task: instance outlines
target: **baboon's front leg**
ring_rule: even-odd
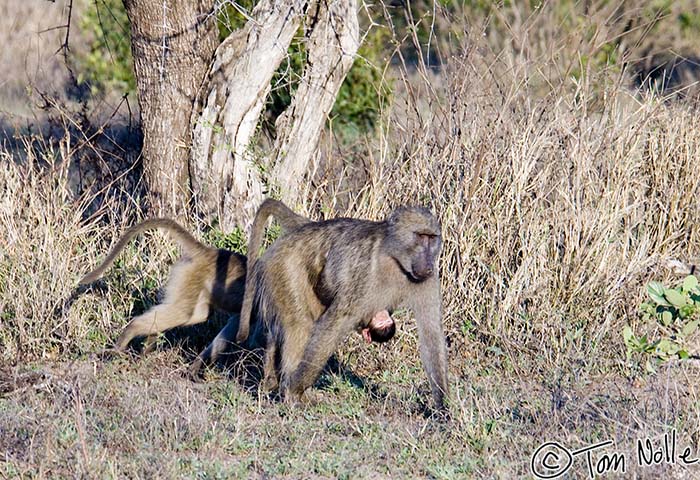
[[[231,343],[234,343],[236,334],[238,330],[238,315],[231,317],[225,326],[205,349],[199,354],[190,367],[189,372],[191,376],[195,377],[199,375],[203,366],[209,364],[214,363],[221,354],[226,351]]]

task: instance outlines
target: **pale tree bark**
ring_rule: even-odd
[[[221,229],[229,230],[238,225],[248,227],[263,196],[265,181],[281,191],[283,200],[293,201],[297,198],[299,185],[313,158],[321,133],[338,91],[353,62],[359,43],[356,0],[260,0],[251,13],[251,18],[243,28],[234,32],[218,46],[212,0],[124,0],[132,27],[132,41],[144,137],[143,160],[146,180],[156,207],[171,206],[178,212],[192,194],[196,211],[210,221],[218,219]],[[286,56],[289,45],[305,18],[307,59],[299,86],[290,106],[276,124],[277,137],[273,151],[253,154],[255,136],[273,75]],[[268,178],[261,176],[261,170],[272,172]]]
[[[218,40],[212,0],[171,1],[167,0],[124,0],[131,27],[131,38],[142,128],[144,136],[142,155],[145,179],[151,206],[155,214],[181,215],[188,202],[190,190],[189,158],[190,122],[194,102],[211,61]]]
[[[308,1],[278,1],[262,0],[253,10],[252,19],[240,30],[233,33],[218,47],[208,78],[209,82],[201,112],[194,121],[192,159],[193,189],[200,209],[206,209],[207,214],[216,216],[226,231],[238,223],[249,223],[262,199],[262,179],[249,148],[268,94],[272,77],[286,55],[290,43],[302,20]]]
[[[322,0],[317,2],[260,2],[252,12],[253,21],[224,41],[217,50],[201,112],[194,120],[192,168],[193,186],[198,203],[218,218],[224,230],[240,224],[248,227],[263,196],[263,181],[269,182],[273,188],[278,188],[284,200],[293,204],[297,199],[299,186],[312,160],[328,115],[341,85],[354,60],[359,44],[359,30],[356,0]],[[266,154],[252,154],[251,145],[269,89],[272,76],[283,60],[293,36],[306,16],[307,59],[299,86],[289,107],[278,120],[276,127],[277,136],[273,150]],[[259,166],[272,171],[270,178],[261,178]]]
[[[338,92],[348,72],[352,66],[359,46],[359,26],[357,14],[357,2],[353,0],[326,2],[322,1],[317,4],[317,11],[308,16],[312,20],[309,26],[307,50],[308,56],[301,82],[289,108],[279,118],[276,125],[278,134],[273,155],[275,156],[273,176],[275,185],[279,187],[282,197],[288,202],[293,204],[298,200],[299,186],[309,166],[315,159],[317,146],[328,115],[334,104]]]

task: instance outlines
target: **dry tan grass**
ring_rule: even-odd
[[[67,23],[67,2],[60,0],[56,2],[8,2],[3,8],[3,14],[0,20],[0,42],[4,47],[0,53],[0,68],[3,73],[0,77],[0,112],[35,117],[30,104],[34,100],[30,92],[34,89],[38,88],[44,91],[63,91],[68,77],[61,55],[58,51],[65,38],[65,29],[59,28]],[[83,1],[75,1],[74,18],[78,18],[83,9]],[[79,34],[75,27],[72,32],[74,42]]]

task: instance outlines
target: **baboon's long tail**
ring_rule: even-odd
[[[190,254],[198,254],[207,252],[210,249],[194,238],[191,234],[175,221],[165,218],[156,218],[143,221],[143,222],[127,229],[102,263],[95,269],[87,274],[80,280],[79,284],[87,284],[93,282],[102,276],[130,240],[138,234],[146,230],[158,228],[162,228],[168,230],[183,248],[184,251]]]
[[[275,217],[284,231],[288,231],[311,221],[307,218],[299,215],[294,212],[281,201],[270,199],[266,199],[259,208],[256,214],[251,230],[251,235],[248,247],[248,271],[257,259],[263,241],[265,225],[270,217]]]
[[[257,259],[263,241],[265,225],[270,217],[274,216],[280,224],[283,230],[287,231],[310,222],[308,218],[298,215],[281,202],[273,199],[266,199],[259,208],[253,222],[248,248],[248,257],[246,281],[244,296],[236,340],[239,344],[246,340],[249,334],[251,313],[255,292],[255,288],[252,270]]]

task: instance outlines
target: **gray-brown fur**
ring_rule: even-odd
[[[441,322],[441,302],[437,263],[441,244],[439,223],[428,210],[417,208],[399,208],[383,222],[343,219],[304,224],[276,241],[252,267],[248,283],[255,286],[246,293],[254,293],[253,310],[269,333],[266,366],[274,362],[279,379],[267,379],[270,384],[281,382],[282,392],[294,398],[300,397],[317,378],[324,365],[343,339],[353,330],[368,327],[376,312],[404,307],[411,308],[416,316],[419,334],[421,358],[430,382],[433,397],[438,408],[443,408],[448,390],[446,348]]]
[[[247,340],[249,333],[252,296],[244,294],[241,313],[238,319],[232,318],[202,352],[198,356],[190,367],[190,375],[195,377],[200,374],[203,366],[214,362],[225,351],[235,338],[236,343],[242,344]],[[284,231],[291,230],[310,221],[309,219],[295,213],[278,200],[266,199],[258,210],[252,226],[248,246],[248,264],[254,263],[257,258],[263,242],[265,227],[270,217],[274,216]],[[265,340],[259,338],[264,334],[258,330],[256,337],[249,344],[256,345],[261,343]],[[255,287],[246,280],[245,291]]]
[[[211,306],[227,312],[239,312],[242,305],[246,271],[246,257],[224,249],[216,249],[205,245],[198,241],[176,222],[165,218],[147,220],[128,229],[120,239],[101,265],[81,279],[80,284],[91,283],[100,277],[130,240],[141,231],[157,228],[166,229],[183,248],[184,257],[173,268],[165,289],[165,293],[163,301],[130,321],[115,344],[115,349],[123,351],[136,336],[152,336],[164,331],[178,326],[191,325],[206,321]]]
[[[252,268],[256,261],[263,242],[265,227],[270,217],[275,217],[284,231],[293,231],[303,225],[311,224],[311,220],[295,213],[280,201],[268,199],[262,203],[255,216],[251,231],[248,247],[248,259],[246,287],[240,316],[238,320],[232,318],[229,322],[193,363],[190,368],[190,373],[196,377],[204,365],[215,361],[236,338],[235,342],[241,344],[248,339],[253,302],[256,297],[257,284],[250,281]],[[381,311],[376,313],[359,332],[375,342],[386,342],[394,336],[395,325],[388,312]],[[264,367],[265,385],[268,389],[276,387],[273,357],[275,356],[274,346],[269,345]],[[303,300],[317,318],[322,314],[326,307],[314,292],[308,293]],[[263,330],[261,324],[257,324],[255,335],[250,344],[257,345],[264,343],[269,334]],[[312,282],[316,283],[325,262],[319,261],[312,265]],[[383,315],[387,316],[389,321],[382,321]],[[264,285],[260,295],[265,295]]]
[[[257,259],[263,242],[265,227],[270,217],[274,216],[280,224],[284,230],[290,230],[310,222],[308,218],[298,215],[281,202],[273,199],[266,199],[261,205],[256,213],[251,230],[248,246],[248,262],[247,272],[250,273]],[[250,326],[254,285],[250,280],[248,275],[246,283],[246,292],[241,312],[236,341],[241,344],[248,338]]]

